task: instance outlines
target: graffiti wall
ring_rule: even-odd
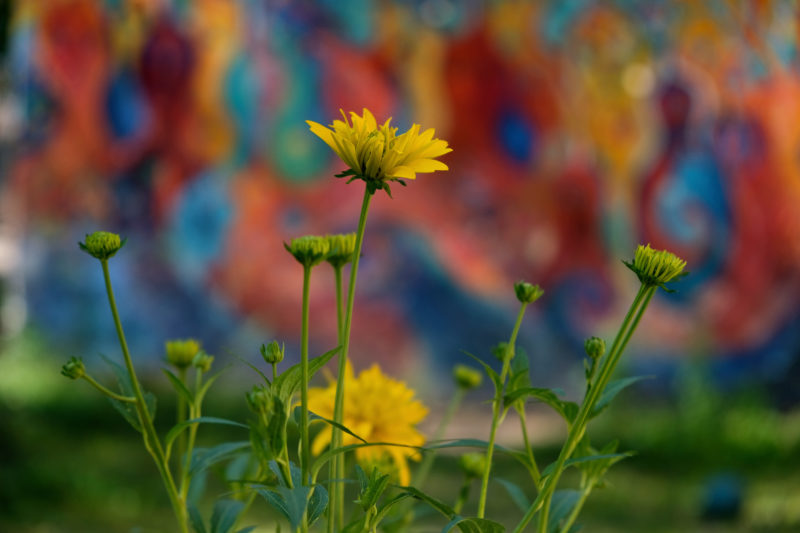
[[[397,372],[429,367],[443,372],[462,359],[461,349],[482,354],[509,334],[517,310],[511,284],[520,278],[541,284],[547,294],[526,319],[521,339],[541,375],[579,368],[583,339],[591,334],[612,335],[636,289],[636,281],[621,263],[641,241],[686,257],[691,275],[654,302],[632,347],[636,366],[668,374],[680,360],[707,355],[721,378],[783,376],[800,351],[800,80],[797,50],[798,18],[789,2],[504,1],[438,0],[392,1],[52,0],[11,3],[5,52],[6,79],[0,123],[7,122],[3,216],[25,258],[15,278],[24,298],[25,324],[67,349],[86,354],[115,348],[98,266],[75,246],[85,233],[101,228],[122,233],[129,241],[111,265],[124,320],[135,351],[157,359],[167,337],[196,336],[215,352],[255,356],[259,343],[275,337],[295,346],[300,323],[301,271],[281,243],[302,234],[355,230],[362,189],[332,177],[343,165],[305,125],[306,118],[329,124],[340,112],[366,107],[404,129],[414,122],[433,127],[454,149],[444,159],[451,171],[424,176],[373,201],[358,288],[352,353],[356,361],[379,360]],[[320,267],[311,283],[312,347],[320,352],[336,344],[333,274]]]

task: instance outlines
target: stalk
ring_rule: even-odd
[[[310,454],[310,448],[308,422],[308,383],[309,379],[308,358],[309,301],[309,291],[311,267],[304,265],[302,312],[301,341],[301,425],[300,429],[301,433],[301,460],[302,484],[306,486],[309,482]]]
[[[329,471],[330,488],[329,493],[329,507],[327,529],[327,533],[333,533],[337,527],[341,530],[344,525],[344,505],[343,498],[339,498],[338,483],[344,471],[344,459],[342,454],[330,460]],[[343,342],[343,326],[344,318],[342,306],[342,266],[336,264],[334,268],[336,299],[337,327],[337,333],[338,345],[341,346]]]
[[[542,509],[540,516],[538,531],[542,533],[546,533],[549,509],[553,494],[564,468],[564,464],[572,454],[580,440],[584,435],[589,416],[606,386],[619,360],[620,356],[647,306],[656,288],[642,283],[625,317],[609,352],[602,364],[599,374],[590,388],[570,429],[567,440],[561,450],[553,473],[545,478],[545,482],[537,497],[514,530],[514,533],[521,533],[538,510]]]
[[[101,259],[106,291],[115,326],[136,401],[136,408],[142,429],[144,445],[154,460],[161,476],[169,497],[173,510],[178,521],[181,533],[189,533],[188,518],[185,505],[178,493],[162,447],[148,409],[132,362],[119,316],[111,283],[107,259]]]
[[[336,393],[335,398],[334,421],[341,424],[343,420],[346,363],[348,359],[355,288],[365,228],[369,206],[372,195],[366,186],[357,229],[355,247],[350,275],[344,325],[342,335],[341,349],[338,360],[338,372]],[[336,427],[332,427],[331,450],[342,446],[342,432]],[[344,498],[344,485],[339,482],[333,490],[337,492],[336,499],[337,505],[342,506]],[[338,513],[338,509],[331,507],[334,512],[333,523],[340,523],[343,519],[343,513]],[[343,458],[338,462],[337,475],[343,474]]]
[[[524,405],[520,405],[518,412],[520,419],[521,428],[524,444],[530,465],[530,471],[534,482],[538,487],[541,477],[534,455],[532,448],[530,444],[527,430],[526,415]]]
[[[185,501],[187,500],[190,483],[189,471],[191,466],[191,458],[196,439],[196,436],[199,425],[195,423],[190,425],[188,441],[184,454],[184,462],[181,476],[180,491],[181,498]],[[197,400],[194,405],[190,406],[190,413],[189,415],[192,419],[201,417],[201,405]],[[194,392],[195,390],[195,396],[200,389],[202,384],[202,370],[197,367],[196,372]]]
[[[484,518],[489,478],[491,473],[492,459],[497,427],[499,425],[506,379],[510,366],[510,362],[514,355],[516,338],[528,303],[522,303],[509,341],[506,354],[504,356],[502,368],[500,376],[500,384],[496,388],[495,397],[493,403],[493,408],[492,423],[489,440],[486,453],[486,467],[483,474],[480,493],[477,517]]]

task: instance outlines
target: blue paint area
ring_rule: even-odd
[[[514,161],[520,163],[527,163],[532,160],[535,149],[535,144],[536,138],[534,126],[523,116],[517,112],[513,111],[509,111],[502,114],[499,119],[497,126],[497,136],[506,154]]]
[[[216,260],[223,255],[228,228],[233,215],[233,210],[227,187],[227,181],[212,171],[201,175],[185,187],[173,213],[167,233],[171,259],[179,281],[190,286],[201,286],[206,282],[209,269]]]
[[[110,132],[113,138],[120,140],[129,139],[142,131],[150,121],[149,108],[135,76],[127,69],[123,68],[118,71],[112,79],[107,92],[105,104],[106,108],[106,115]]]
[[[242,52],[235,57],[228,69],[223,88],[225,104],[233,123],[236,134],[236,141],[234,152],[231,156],[231,163],[235,166],[243,164],[251,158],[255,151],[259,129],[266,119],[261,102],[262,86],[251,62],[252,58],[246,53]]]

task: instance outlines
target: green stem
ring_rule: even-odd
[[[108,259],[100,260],[102,267],[107,295],[115,326],[136,401],[136,408],[142,429],[144,445],[147,450],[152,456],[162,478],[179,525],[181,533],[189,533],[188,518],[185,505],[179,496],[160,441],[156,432],[133,366],[116,305],[108,267]]]
[[[560,533],[569,533],[570,529],[579,515],[585,502],[592,491],[593,485],[590,485],[583,489],[579,498],[572,510],[563,527],[561,528]]]
[[[562,448],[556,463],[553,473],[545,478],[545,482],[537,497],[513,532],[520,533],[526,527],[537,511],[541,509],[538,529],[540,533],[546,532],[549,509],[553,494],[562,473],[564,465],[576,448],[585,431],[589,416],[600,396],[616,366],[625,344],[632,334],[631,322],[636,313],[635,327],[646,307],[646,303],[641,305],[651,287],[641,285],[625,317],[609,352],[603,361],[600,371],[583,402],[575,419],[571,425],[567,440]],[[651,291],[647,301],[653,296]]]
[[[541,477],[528,436],[525,410],[524,403],[520,402],[517,411],[519,415],[524,444],[530,465],[530,471],[534,482],[538,487]]]
[[[191,458],[199,424],[190,424],[188,441],[183,458],[183,467],[181,473],[180,493],[183,500],[186,501],[191,480],[189,473],[191,465]],[[192,419],[201,417],[202,413],[201,399],[197,398],[195,405],[190,406],[190,416]],[[196,371],[194,392],[196,396],[202,385],[202,371],[198,368]]]
[[[472,478],[466,476],[459,493],[458,498],[454,505],[453,510],[456,514],[460,514],[462,509],[468,498],[471,487],[472,482]]]
[[[301,346],[301,465],[302,476],[301,481],[302,486],[309,484],[310,453],[308,410],[308,383],[309,379],[308,356],[309,316],[309,293],[311,266],[304,266],[302,305]]]
[[[186,420],[186,402],[182,394],[178,394],[176,418],[178,425]],[[183,457],[186,452],[186,433],[182,431],[177,440],[177,451],[178,463],[180,464]],[[186,368],[180,368],[178,376],[182,384],[186,384]]]
[[[491,471],[493,451],[497,428],[500,421],[500,414],[502,410],[503,398],[506,378],[509,370],[511,360],[515,352],[515,344],[518,333],[527,304],[522,303],[504,356],[499,385],[496,388],[493,404],[492,424],[486,454],[486,466],[482,478],[477,517],[483,519],[485,512],[486,501],[488,490],[488,484]]]
[[[344,523],[344,497],[340,498],[338,487],[340,479],[344,472],[344,456],[341,454],[331,460],[329,470],[329,478],[330,482],[329,491],[329,505],[327,529],[327,533],[334,533],[337,527],[339,530],[343,529]],[[338,346],[342,345],[344,336],[343,327],[344,318],[342,306],[342,265],[334,265],[335,288],[336,294],[337,330]]]
[[[123,396],[113,392],[102,385],[96,381],[87,374],[84,374],[82,377],[94,387],[101,392],[106,395],[116,400],[128,403],[137,403],[137,399],[135,397]]]
[[[334,421],[341,424],[343,420],[346,364],[348,360],[353,309],[355,288],[368,211],[372,195],[366,186],[364,193],[356,236],[355,247],[352,260],[341,346],[338,361],[338,371],[334,413]],[[332,427],[331,450],[342,446],[342,432],[336,427]],[[338,483],[335,489],[338,493],[336,497],[337,505],[343,505],[344,497],[344,484]],[[334,523],[343,523],[343,513],[338,513],[338,509],[332,507],[335,515],[339,515],[338,519],[334,515]],[[343,467],[340,473],[337,467],[337,476],[343,475]]]

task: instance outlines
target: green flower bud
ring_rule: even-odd
[[[81,250],[86,252],[96,258],[102,260],[106,260],[113,256],[125,243],[127,239],[121,240],[118,234],[102,231],[97,231],[91,234],[86,234],[85,243],[78,243]]]
[[[472,478],[478,478],[482,476],[486,467],[486,459],[485,454],[478,452],[472,452],[461,455],[459,462],[460,467],[467,477]]]
[[[74,380],[81,378],[85,375],[85,367],[81,359],[75,357],[71,357],[69,361],[62,366],[61,373],[64,376]]]
[[[671,252],[664,250],[653,250],[648,243],[646,246],[638,245],[634,258],[632,262],[623,262],[627,267],[635,273],[642,284],[652,286],[657,286],[669,291],[664,284],[686,274],[683,271],[686,265],[686,261],[681,259]]]
[[[196,354],[192,360],[192,366],[198,368],[202,373],[206,373],[209,371],[214,360],[214,357],[206,353],[204,350],[200,349]]]
[[[327,258],[329,250],[329,243],[325,237],[309,235],[293,239],[290,244],[283,243],[288,252],[294,256],[297,261],[306,267],[311,267],[319,263]]]
[[[500,342],[491,349],[493,355],[500,361],[504,361],[508,354],[509,350],[509,346],[507,342]]]
[[[273,340],[267,345],[262,344],[260,351],[265,361],[269,364],[276,364],[281,362],[284,358],[284,347],[278,345],[277,341]]]
[[[514,284],[514,289],[518,300],[522,303],[528,304],[536,301],[544,294],[544,290],[539,287],[539,285],[534,285],[524,281],[519,281]]]
[[[473,389],[479,387],[482,382],[483,376],[481,372],[469,366],[458,364],[453,368],[453,376],[456,383],[460,388],[467,390]]]
[[[586,354],[592,359],[596,360],[600,358],[604,355],[606,348],[605,341],[600,338],[592,336],[586,340],[584,345]]]
[[[167,361],[178,369],[184,369],[191,365],[195,357],[201,349],[199,341],[192,339],[178,339],[165,342],[166,357]]]
[[[246,398],[250,407],[255,413],[268,415],[271,413],[273,404],[271,395],[269,390],[263,386],[256,385],[250,392],[246,393]]]
[[[347,234],[327,235],[326,240],[328,241],[329,249],[328,255],[325,260],[337,269],[351,261],[355,252],[356,238],[356,233],[349,233]]]

